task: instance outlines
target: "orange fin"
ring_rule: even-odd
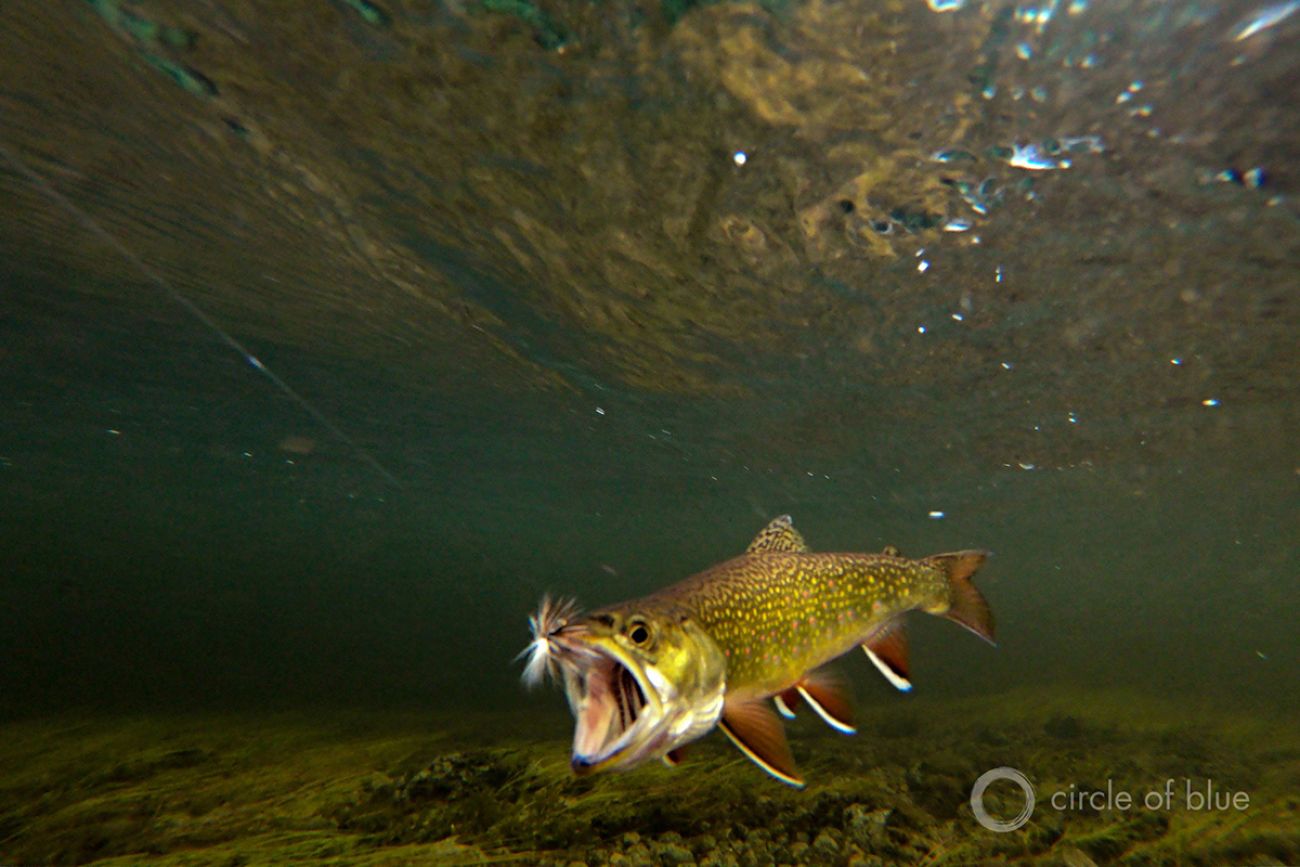
[[[795,719],[795,711],[803,699],[796,688],[791,688],[773,696],[772,699],[782,717],[789,719]]]
[[[909,672],[909,651],[904,623],[900,619],[883,627],[870,639],[861,646],[871,661],[892,686],[902,691],[910,691],[912,687]]]
[[[842,685],[833,677],[824,673],[813,672],[802,679],[795,687],[800,695],[819,716],[832,728],[844,734],[855,734],[856,730],[852,723],[852,706]]]
[[[950,591],[949,609],[944,616],[962,625],[991,644],[995,644],[993,615],[985,599],[971,581],[972,576],[984,562],[990,552],[974,550],[929,556],[922,561],[946,572]]]
[[[779,780],[795,787],[802,787],[805,783],[799,776],[780,721],[776,715],[760,700],[726,701],[719,727],[742,752],[764,770]]]
[[[685,755],[686,747],[678,747],[663,755],[664,764],[670,767],[677,767],[682,761]]]
[[[762,529],[746,549],[747,554],[775,553],[782,552],[807,553],[809,549],[801,534],[793,526],[793,518],[789,515],[782,515],[772,521]]]

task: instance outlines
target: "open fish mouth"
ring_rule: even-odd
[[[576,721],[573,748],[572,767],[579,774],[612,767],[630,767],[651,756],[664,739],[665,705],[661,690],[671,691],[666,683],[621,647],[592,632],[590,626],[577,619],[577,606],[571,601],[554,601],[547,596],[530,620],[534,639],[519,656],[528,658],[523,677],[526,684],[536,685],[549,675],[563,680],[567,698]]]
[[[657,693],[644,679],[637,666],[600,646],[587,645],[584,652],[563,665],[566,693],[576,721],[573,745],[572,765],[575,772],[582,774],[609,767],[629,767],[638,763],[654,750],[657,740],[654,736],[663,716],[663,706]]]
[[[575,721],[571,766],[579,776],[602,770],[627,770],[653,758],[664,757],[713,728],[721,716],[725,691],[725,663],[721,652],[707,635],[666,633],[677,643],[665,642],[653,657],[640,648],[632,648],[604,614],[581,618],[571,602],[553,602],[548,596],[530,621],[534,638],[519,656],[527,659],[523,679],[531,687],[550,677],[561,680]]]

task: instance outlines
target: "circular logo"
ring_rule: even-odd
[[[1035,791],[1027,777],[1017,769],[1004,766],[987,771],[977,779],[971,791],[970,804],[976,820],[987,829],[998,833],[1014,831],[1024,826],[1032,815],[1035,804]],[[990,816],[985,808],[983,800],[986,789],[993,783],[1004,779],[1014,783],[1025,793],[1025,803],[1019,814],[1013,819],[1006,821]]]

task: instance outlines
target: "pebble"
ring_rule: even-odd
[[[833,857],[838,855],[840,851],[840,845],[828,828],[819,833],[813,843],[813,849],[820,855],[826,857]]]
[[[658,852],[662,865],[681,865],[694,863],[694,855],[687,849],[677,843],[662,843],[658,848]]]
[[[864,804],[852,804],[845,809],[845,820],[851,838],[857,843],[870,850],[880,849],[888,840],[886,830],[886,826],[892,813],[892,809],[882,809],[872,810]]]

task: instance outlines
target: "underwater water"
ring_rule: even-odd
[[[1295,2],[825,0],[717,3],[125,0],[51,4],[22,0],[4,6],[0,62],[0,864],[344,864],[1300,864],[1300,439],[1300,9]],[[898,693],[856,652],[834,665],[854,696],[858,734],[845,738],[805,711],[785,726],[806,787],[778,783],[713,731],[679,765],[577,777],[569,769],[574,723],[561,690],[520,685],[530,615],[545,592],[594,607],[644,595],[741,553],[762,527],[784,513],[819,551],[994,552],[975,579],[998,621],[996,649],[939,618],[910,614],[912,693]],[[997,831],[978,821],[971,790],[997,767],[1023,773],[1036,801],[1022,827]],[[1005,774],[982,797],[994,825],[1012,821],[1029,800]]]

